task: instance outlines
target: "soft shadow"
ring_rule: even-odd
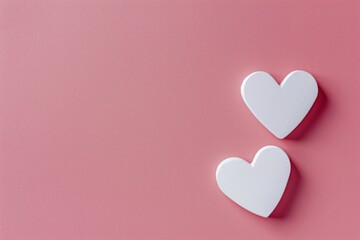
[[[279,203],[275,209],[271,214],[270,217],[273,218],[285,218],[289,215],[294,204],[293,204],[295,200],[301,184],[301,176],[298,170],[292,161],[291,162],[291,171],[288,183],[284,193]]]
[[[314,104],[307,115],[306,116],[301,123],[297,126],[293,132],[284,139],[293,140],[298,140],[302,139],[314,128],[323,115],[325,110],[326,110],[327,104],[327,98],[324,92],[320,86],[318,86],[318,96]]]

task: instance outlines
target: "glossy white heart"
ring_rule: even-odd
[[[268,217],[276,207],[283,194],[289,178],[291,166],[288,156],[281,148],[274,146],[267,146],[260,149],[256,154],[252,163],[251,164],[240,158],[232,157],[222,161],[217,168],[216,173],[216,177],[217,183],[222,192],[232,200],[244,208],[253,213],[263,217]]]
[[[296,70],[287,75],[283,81],[279,86],[277,83],[268,73],[260,71],[252,73],[244,79],[241,88],[241,94],[246,104],[250,110],[263,125],[279,139],[283,139],[297,127],[309,111],[315,101],[318,94],[318,87],[315,79],[310,73],[300,70]]]

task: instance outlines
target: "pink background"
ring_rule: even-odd
[[[32,240],[41,239],[281,239],[360,239],[360,161],[358,152],[360,145],[360,81],[358,75],[360,64],[360,1],[252,1],[149,0],[125,1],[8,1],[0,0],[0,239]],[[281,146],[289,155],[294,166],[289,185],[279,206],[268,220],[247,212],[226,198],[216,186],[215,169],[222,159],[232,156],[242,157],[250,161],[258,149],[269,144]],[[253,116],[242,101],[239,90],[243,77],[256,70],[269,71],[279,82],[294,69],[303,69],[315,75],[321,89],[319,98],[305,121],[286,140],[277,140]]]

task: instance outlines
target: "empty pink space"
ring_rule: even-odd
[[[167,239],[296,239],[360,239],[360,161],[358,152],[360,144],[360,83],[358,73],[360,66],[360,1],[283,1],[250,0],[228,1],[174,0],[97,1],[93,0],[57,1],[24,1],[0,0],[0,239],[24,240]],[[266,145],[278,145],[286,151],[292,161],[292,172],[285,195],[269,219],[265,219],[249,213],[224,196],[216,184],[215,171],[218,164],[227,157],[241,157],[251,162],[257,150]],[[306,70],[317,79],[321,92],[309,114],[297,129],[284,140],[278,140],[259,123],[246,107],[240,95],[240,86],[244,77],[256,70],[268,71],[279,83],[290,72],[297,69]]]

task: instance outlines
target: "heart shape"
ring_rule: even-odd
[[[300,70],[296,70],[287,75],[283,81],[279,86],[269,73],[259,71],[251,74],[245,78],[241,86],[241,94],[246,104],[250,110],[261,123],[272,133],[279,139],[283,139],[297,127],[309,111],[316,99],[318,94],[318,87],[315,79],[310,73]]]
[[[280,200],[283,194],[289,178],[291,166],[288,156],[281,148],[274,146],[265,146],[257,152],[252,163],[251,164],[240,158],[232,157],[222,161],[217,168],[216,175],[217,184],[223,193],[236,203],[251,212],[263,217],[268,217],[275,208]]]

